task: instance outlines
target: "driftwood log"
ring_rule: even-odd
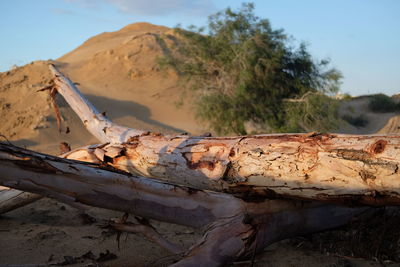
[[[21,190],[39,194],[59,200],[68,204],[93,206],[132,213],[138,216],[177,224],[206,229],[205,236],[186,252],[182,260],[174,265],[179,266],[219,266],[261,251],[269,244],[285,238],[319,231],[339,226],[349,221],[354,215],[362,213],[367,208],[354,208],[303,201],[287,200],[266,200],[259,202],[248,202],[229,194],[202,190],[165,183],[155,179],[141,177],[91,163],[86,163],[42,154],[5,144],[0,144],[0,184]]]
[[[223,264],[256,253],[272,242],[292,236],[324,230],[344,224],[354,215],[363,212],[366,208],[345,207],[340,204],[398,205],[400,201],[400,176],[398,168],[400,159],[400,136],[358,136],[316,133],[245,136],[236,137],[166,136],[116,125],[99,112],[85,98],[71,81],[60,73],[54,66],[49,66],[55,77],[51,88],[61,94],[81,119],[88,130],[104,144],[85,147],[69,152],[60,158],[29,151],[6,144],[0,146],[0,184],[17,189],[54,198],[75,206],[88,205],[123,211],[147,218],[208,229],[203,239],[187,251],[178,265],[187,266],[200,264],[210,266]],[[275,199],[279,197],[292,198],[293,200]],[[328,205],[322,201],[335,202]]]
[[[80,160],[92,160],[108,164],[128,172],[159,179],[196,188],[263,197],[280,196],[295,198],[357,203],[372,205],[400,204],[400,136],[374,135],[368,136],[312,133],[304,134],[281,134],[229,137],[165,136],[115,125],[89,103],[70,80],[62,75],[54,66],[49,66],[55,77],[55,87],[78,115],[90,133],[107,144],[77,150],[68,154],[68,158]]]
[[[41,195],[25,192],[5,187],[0,186],[0,214],[2,214],[11,211],[15,209],[29,204],[43,197]]]

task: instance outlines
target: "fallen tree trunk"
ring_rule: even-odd
[[[68,157],[80,160],[90,157],[119,169],[134,173],[196,188],[233,193],[244,197],[248,196],[265,198],[281,196],[291,198],[375,205],[398,205],[400,201],[400,136],[380,135],[362,136],[358,135],[326,134],[313,133],[305,134],[285,134],[227,137],[165,136],[119,126],[108,120],[89,103],[70,80],[62,75],[52,64],[50,68],[55,76],[54,86],[80,117],[87,129],[101,141],[111,143],[71,152]]]
[[[68,153],[68,157],[79,160],[90,157],[119,169],[138,174],[192,187],[232,193],[243,196],[274,197],[280,196],[296,198],[357,203],[372,205],[400,204],[400,175],[398,168],[400,161],[400,137],[375,136],[319,135],[315,136],[295,135],[272,135],[224,138],[213,138],[178,136],[172,137],[147,135],[137,137],[126,143],[94,146]]]
[[[116,168],[138,174],[192,187],[232,193],[243,198],[250,197],[265,198],[282,197],[374,205],[398,205],[400,201],[400,137],[381,135],[364,136],[309,133],[311,134],[289,134],[227,137],[165,136],[116,125],[95,109],[78,90],[74,84],[51,65],[50,68],[55,76],[54,87],[66,100],[79,116],[88,130],[100,140],[111,144],[91,146],[70,152],[66,156],[73,159],[108,164]],[[31,196],[33,202],[37,196]],[[21,203],[30,203],[26,199]]]
[[[137,176],[94,164],[69,160],[30,151],[10,145],[0,144],[0,184],[10,187],[54,198],[62,202],[94,206],[127,212],[152,219],[194,227],[208,228],[202,239],[189,249],[181,261],[174,265],[179,266],[219,266],[260,251],[269,244],[288,237],[324,230],[347,223],[354,215],[364,212],[366,208],[352,208],[318,203],[287,200],[267,200],[260,202],[247,202],[228,194],[201,190],[165,183],[152,179]]]
[[[195,227],[208,227],[205,237],[192,247],[177,265],[190,266],[201,264],[209,266],[218,265],[255,253],[273,242],[289,237],[324,230],[344,224],[355,214],[363,212],[366,208],[352,208],[306,201],[288,200],[267,200],[266,198],[281,196],[304,199],[310,199],[378,205],[399,204],[399,136],[355,136],[312,133],[211,138],[207,137],[165,136],[115,125],[101,114],[82,96],[73,83],[51,66],[55,75],[54,88],[62,95],[81,118],[88,130],[106,144],[90,146],[67,153],[64,157],[92,162],[87,164],[32,152],[4,144],[0,144],[0,184],[21,190],[51,197],[75,206],[88,205],[128,212],[148,218]],[[173,251],[179,250],[150,232],[149,236]],[[163,179],[173,184],[163,183],[157,179]],[[210,192],[203,189],[232,193]],[[136,175],[144,175],[153,178],[144,178]]]
[[[7,212],[18,208],[29,204],[43,197],[41,195],[25,192],[0,186],[0,214],[6,213]]]
[[[36,194],[25,192],[11,188],[5,187],[0,186],[0,215],[14,210],[19,208],[30,204],[42,198],[43,196]],[[83,158],[80,160],[92,162],[97,158],[93,157],[92,159],[88,158],[87,159]],[[67,158],[69,157],[64,154],[59,157]]]

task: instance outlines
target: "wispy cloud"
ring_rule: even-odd
[[[51,10],[52,12],[56,14],[67,15],[73,15],[77,14],[73,11],[65,9],[57,8],[55,8]]]
[[[101,2],[103,2],[106,0],[64,0],[65,2],[72,3],[76,3],[80,5],[81,7],[88,8],[97,8]]]
[[[193,15],[200,16],[209,14],[215,10],[215,6],[212,0],[142,0],[75,0],[64,0],[71,3],[77,3],[85,7],[89,7],[93,8],[101,4],[107,3],[115,6],[118,10],[122,12],[136,15],[149,16],[155,16],[186,13],[188,15]]]

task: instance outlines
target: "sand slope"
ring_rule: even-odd
[[[178,131],[187,131],[193,133],[200,133],[202,129],[194,120],[193,113],[190,109],[190,105],[185,105],[179,110],[175,104],[180,98],[183,88],[177,85],[177,76],[174,71],[164,72],[160,71],[157,62],[157,58],[162,57],[165,53],[169,53],[169,47],[176,42],[173,31],[168,28],[144,23],[136,23],[125,27],[119,31],[101,34],[90,39],[73,51],[58,59],[60,68],[73,79],[81,84],[79,87],[86,95],[98,97],[100,108],[108,107],[107,111],[116,116],[121,115],[130,115],[150,124]],[[108,99],[113,100],[115,105],[108,105]],[[118,101],[122,104],[126,108],[119,108]],[[101,102],[106,103],[103,107]]]
[[[385,133],[396,134],[400,133],[400,116],[398,115],[391,117],[385,125],[385,126],[380,129],[377,133],[381,133],[383,134]]]
[[[378,133],[382,134],[399,133],[400,121],[396,113],[375,113],[369,110],[368,106],[369,102],[369,97],[363,97],[355,98],[349,101],[345,101],[341,103],[339,110],[339,115],[342,116],[346,114],[353,117],[357,117],[361,115],[368,120],[368,124],[364,127],[356,127],[345,122],[342,124],[336,132],[342,133],[353,134],[373,134]]]
[[[177,76],[173,71],[165,72],[160,71],[156,62],[157,58],[168,52],[168,46],[172,45],[175,39],[170,29],[145,23],[138,23],[127,26],[116,32],[100,34],[90,39],[74,50],[53,62],[67,75],[75,82],[79,83],[78,87],[100,111],[104,111],[112,120],[130,127],[165,133],[187,132],[198,135],[206,130],[194,119],[194,115],[187,103],[178,109],[176,104],[181,98],[183,87],[177,85]],[[59,142],[65,141],[71,144],[73,148],[92,142],[96,142],[83,128],[80,122],[62,99],[58,100],[63,117],[63,134],[57,132],[54,113],[48,93],[36,91],[47,85],[51,77],[47,67],[48,61],[38,61],[8,72],[0,73],[0,133],[17,144],[26,146],[32,149],[57,154]],[[71,129],[69,134],[64,134],[67,126]]]

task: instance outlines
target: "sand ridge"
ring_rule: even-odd
[[[205,132],[205,127],[195,120],[194,113],[191,109],[189,103],[185,103],[178,109],[177,104],[181,99],[183,88],[178,83],[178,75],[173,71],[162,72],[158,66],[156,59],[169,52],[169,48],[176,40],[171,29],[146,23],[138,23],[129,25],[118,31],[110,33],[104,33],[91,38],[74,50],[56,60],[51,62],[56,65],[75,82],[79,83],[78,87],[81,91],[100,111],[104,111],[112,120],[129,127],[141,129],[168,134],[188,132],[194,134],[200,134]],[[73,148],[90,143],[97,142],[86,131],[77,117],[59,96],[57,101],[61,110],[64,130],[59,134],[56,127],[54,113],[48,93],[36,91],[48,84],[51,78],[47,65],[51,61],[38,61],[0,74],[0,102],[1,106],[0,133],[18,144],[44,152],[57,154],[59,142],[65,141],[71,144]],[[70,133],[65,133],[68,125]]]

